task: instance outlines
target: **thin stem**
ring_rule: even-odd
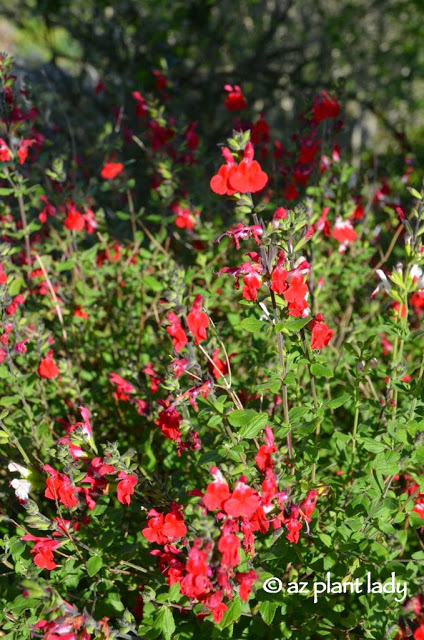
[[[319,407],[318,399],[316,389],[316,381],[311,369],[311,357],[309,349],[307,342],[304,328],[302,328],[300,333],[301,333],[302,340],[305,354],[308,360],[307,366],[309,374],[314,407],[317,410]],[[319,439],[321,424],[321,420],[319,420],[316,426],[315,431],[315,445],[317,445]],[[313,462],[311,468],[311,480],[314,484],[316,473],[316,462]]]
[[[28,227],[25,209],[24,204],[23,197],[21,192],[19,192],[17,197],[22,225],[24,233],[25,245],[26,259],[26,263],[30,266],[30,242],[28,232]]]
[[[280,364],[282,368],[282,377],[284,378],[286,374],[286,367],[284,355],[284,342],[283,337],[280,331],[277,331],[277,340],[279,359]],[[283,406],[284,420],[290,429],[290,423],[288,403],[288,396],[287,387],[282,379],[282,394]],[[275,326],[279,321],[279,315],[274,292],[270,290]],[[289,430],[287,437],[288,455],[291,460],[294,456],[292,438],[292,432]]]

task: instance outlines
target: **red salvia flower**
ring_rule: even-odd
[[[316,97],[312,108],[314,121],[317,124],[326,119],[333,119],[338,117],[340,112],[340,106],[337,101],[336,97],[330,98],[326,92],[322,91],[321,95]]]
[[[60,546],[60,542],[50,538],[36,537],[31,534],[27,534],[20,539],[36,542],[31,552],[34,557],[34,562],[38,567],[47,569],[48,570],[53,570],[58,565],[54,562],[53,551]]]
[[[241,545],[240,541],[233,533],[228,533],[221,536],[218,542],[218,549],[222,554],[222,560],[221,558],[222,565],[232,567],[237,566],[240,562],[240,556],[238,550]]]
[[[334,330],[330,329],[323,321],[322,322],[323,318],[321,314],[318,314],[314,319],[314,324],[312,330],[311,345],[311,349],[321,349],[328,344],[334,334]],[[320,317],[322,320],[316,320]]]
[[[229,515],[235,517],[241,517],[241,516],[249,518],[256,510],[260,505],[260,499],[257,493],[240,480],[237,484],[235,489],[230,498],[224,503],[224,511]]]
[[[237,169],[237,165],[230,151],[227,147],[223,147],[222,151],[226,164],[220,167],[217,174],[210,179],[210,187],[213,192],[222,195],[233,195],[237,191],[230,186],[229,180]]]
[[[167,318],[170,325],[166,329],[167,333],[172,337],[175,350],[178,354],[186,345],[188,340],[185,332],[178,318],[175,313],[171,311],[168,315]]]
[[[160,428],[163,434],[168,438],[177,441],[179,441],[181,434],[179,427],[182,420],[182,417],[177,410],[173,407],[166,407],[165,401],[161,401],[158,403],[165,407],[165,409],[159,413],[158,418],[155,422]]]
[[[55,378],[59,374],[59,370],[52,357],[47,355],[41,362],[38,368],[38,373],[40,377],[51,379],[51,378]]]
[[[168,513],[164,519],[163,532],[171,541],[185,536],[187,532],[187,528],[184,522],[183,517],[180,512],[176,503],[173,503],[172,508],[172,512]]]
[[[57,500],[62,504],[70,508],[77,506],[78,502],[75,490],[71,483],[70,479],[64,474],[59,473],[49,465],[45,465],[44,469],[50,476],[46,481],[46,488],[44,496],[52,500]]]
[[[286,269],[280,267],[276,267],[272,272],[271,281],[271,290],[280,295],[287,289],[287,277],[288,273]]]
[[[85,225],[85,221],[83,215],[75,209],[75,205],[71,204],[72,205],[68,205],[68,211],[67,216],[63,222],[64,226],[73,231],[81,231]]]
[[[36,141],[35,139],[29,140],[30,139],[26,139],[22,140],[18,148],[17,153],[19,160],[20,165],[24,164],[27,158],[28,154],[28,150]]]
[[[131,501],[130,497],[134,492],[134,488],[137,483],[137,476],[121,471],[118,475],[119,481],[117,487],[117,497],[119,501],[123,504],[129,505]]]
[[[101,177],[105,179],[113,179],[123,171],[124,166],[122,163],[108,162],[102,167],[101,173]]]
[[[240,599],[245,602],[247,602],[249,597],[252,585],[259,575],[253,570],[248,571],[250,572],[244,573],[236,573],[236,581],[240,584],[239,593]]]
[[[137,104],[136,107],[136,116],[139,117],[145,116],[149,111],[149,110],[148,106],[145,100],[142,96],[139,91],[134,91],[133,93],[132,91],[132,97],[136,100]]]
[[[0,139],[0,161],[5,162],[9,161],[11,157],[10,150],[3,139],[1,137]]]
[[[232,86],[228,84],[223,87],[228,93],[225,102],[226,107],[229,111],[233,111],[242,110],[246,108],[247,102],[242,92],[240,87],[238,85]]]
[[[211,372],[216,379],[218,379],[222,376],[225,376],[228,372],[228,367],[227,363],[222,360],[222,359],[218,357],[219,349],[215,349],[212,354],[212,361],[214,366],[211,365]]]
[[[187,317],[187,325],[190,331],[195,336],[195,344],[198,344],[207,338],[206,330],[209,325],[209,319],[206,313],[201,311],[202,301],[202,297],[199,293],[193,301],[192,310]]]
[[[268,176],[261,168],[258,162],[253,160],[254,154],[253,146],[249,141],[244,151],[244,158],[237,167],[236,171],[231,174],[228,179],[231,188],[237,192],[244,193],[250,192],[253,193],[257,192],[263,189],[268,180]]]
[[[251,301],[257,301],[257,292],[261,285],[261,280],[259,276],[255,273],[250,273],[243,278],[244,286],[242,290],[242,295],[246,300]]]

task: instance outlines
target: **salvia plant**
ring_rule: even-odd
[[[354,169],[344,158],[337,138],[344,125],[342,99],[323,91],[299,115],[299,129],[289,141],[273,136],[264,114],[249,121],[249,101],[238,84],[223,87],[223,106],[228,112],[228,130],[214,149],[204,146],[196,123],[172,113],[172,82],[156,69],[156,91],[150,95],[135,87],[125,106],[115,109],[99,134],[97,147],[76,148],[72,130],[37,107],[37,97],[13,72],[11,59],[1,55],[0,190],[0,318],[1,592],[1,638],[13,640],[109,640],[121,638],[253,638],[275,640],[285,638],[424,638],[423,581],[424,545],[424,373],[422,320],[424,311],[424,193],[413,155],[405,156],[402,175],[387,176]]]

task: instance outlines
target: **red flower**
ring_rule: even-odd
[[[48,499],[57,500],[62,504],[70,508],[74,507],[78,505],[78,501],[75,490],[71,483],[70,479],[64,474],[59,473],[49,465],[45,465],[45,470],[51,475],[46,481],[46,489],[44,494]]]
[[[198,344],[207,338],[206,330],[209,325],[209,318],[205,312],[200,311],[202,304],[202,297],[199,293],[194,299],[191,312],[187,315],[187,324],[190,331],[195,336],[195,344]]]
[[[228,93],[226,98],[225,103],[226,108],[230,111],[242,110],[246,108],[247,102],[242,92],[240,87],[238,85],[232,86],[227,84],[223,87]]]
[[[334,331],[330,329],[323,321],[319,321],[314,323],[312,330],[311,349],[321,349],[328,344],[334,334]]]
[[[134,493],[134,488],[137,483],[137,477],[122,471],[117,475],[121,480],[117,486],[117,497],[119,502],[129,505],[131,500],[130,496]]]
[[[84,228],[85,222],[83,215],[76,210],[75,205],[71,204],[72,205],[68,205],[68,212],[67,216],[64,221],[64,226],[73,231],[79,231]]]
[[[272,469],[273,465],[273,461],[271,455],[273,453],[277,450],[277,446],[274,445],[274,436],[271,427],[266,427],[266,445],[262,445],[258,450],[255,460],[260,471],[265,471],[265,469]]]
[[[250,273],[243,278],[243,282],[245,286],[243,287],[242,291],[242,295],[246,300],[251,301],[256,301],[257,297],[257,292],[261,285],[261,280],[259,276],[254,273]]]
[[[167,514],[164,519],[163,532],[170,540],[173,540],[185,536],[187,532],[187,529],[182,516],[176,508],[172,512]]]
[[[212,511],[216,509],[222,509],[224,504],[226,500],[228,500],[231,494],[228,486],[226,482],[222,481],[214,481],[208,485],[203,501],[208,510]]]
[[[168,438],[177,441],[180,439],[181,433],[179,429],[180,422],[182,421],[182,417],[174,407],[168,407],[159,413],[158,418],[155,422],[160,428],[163,434]]]
[[[22,165],[25,161],[28,155],[28,148],[32,146],[36,141],[35,139],[30,140],[26,139],[22,141],[21,140],[17,153],[19,159],[19,163]]]
[[[41,362],[38,368],[38,373],[40,377],[47,378],[52,379],[50,378],[54,378],[59,374],[59,370],[52,357],[46,356]]]
[[[241,600],[247,602],[251,590],[251,586],[258,576],[254,570],[251,570],[247,573],[236,573],[236,581],[240,584],[239,593]]]
[[[176,352],[179,353],[186,345],[188,340],[185,331],[184,331],[178,318],[174,312],[170,312],[167,317],[170,326],[166,328],[167,333],[173,338],[173,344]]]
[[[166,544],[167,540],[167,536],[163,532],[164,517],[163,514],[159,513],[153,509],[149,511],[148,515],[151,516],[147,523],[147,527],[141,531],[143,535],[150,543]]]
[[[74,316],[76,317],[80,317],[84,319],[88,319],[88,313],[85,311],[83,309],[80,305],[77,305],[74,312]]]
[[[142,372],[149,376],[150,376],[150,389],[152,393],[156,393],[159,389],[159,383],[163,381],[162,380],[158,375],[153,368],[151,363],[150,363],[146,365]]]
[[[145,529],[142,530],[142,533],[149,542],[155,542],[159,544],[164,544],[182,537],[188,532],[182,516],[178,509],[178,505],[174,502],[172,506],[172,511],[165,516],[153,509],[149,511],[148,515],[150,518]]]
[[[241,545],[240,541],[234,534],[228,533],[221,536],[218,542],[218,550],[222,553],[222,557],[221,561],[222,565],[226,566],[231,567],[237,566],[240,562],[240,556],[238,550]]]
[[[423,622],[415,631],[413,636],[414,640],[424,640],[424,624]]]
[[[339,217],[336,222],[331,235],[343,245],[347,245],[347,244],[356,240],[357,234],[349,220],[344,221]]]
[[[196,217],[200,215],[200,211],[196,209],[193,213],[186,207],[181,207],[177,206],[175,210],[177,215],[175,221],[175,225],[179,228],[185,228],[191,230],[195,227]]]
[[[290,519],[286,525],[289,533],[286,537],[287,540],[296,544],[298,543],[300,535],[300,531],[304,525],[296,519]]]
[[[127,401],[130,399],[127,393],[134,393],[135,390],[132,384],[127,381],[115,373],[110,373],[110,379],[111,383],[116,385],[118,387],[114,393],[114,397],[116,401]]]
[[[29,534],[27,534],[20,539],[34,541],[35,543],[34,548],[30,550],[34,557],[34,562],[38,567],[50,570],[54,569],[57,565],[54,561],[53,553],[52,552],[60,546],[60,542],[57,541],[50,538],[41,538]]]
[[[252,144],[249,141],[244,151],[244,158],[237,167],[236,171],[231,174],[228,179],[231,188],[238,192],[243,193],[251,192],[252,193],[262,190],[265,186],[268,180],[268,176],[261,168],[258,162],[253,160],[254,152]]]
[[[218,357],[219,349],[215,349],[212,354],[212,361],[215,366],[211,366],[211,371],[214,377],[218,380],[221,376],[225,376],[228,372],[228,367],[227,363],[222,360],[222,359]]]
[[[136,110],[136,115],[137,117],[141,117],[147,114],[149,110],[148,105],[147,105],[145,100],[142,96],[139,91],[135,91],[131,93],[134,99],[135,99],[137,103]]]
[[[7,283],[8,278],[7,274],[3,272],[3,265],[0,264],[0,284],[4,285],[5,284]]]
[[[121,173],[124,167],[125,166],[121,163],[107,162],[103,167],[101,171],[101,176],[105,179],[112,179]]]
[[[308,292],[308,288],[304,281],[303,275],[299,274],[294,274],[291,279],[287,290],[283,292],[284,299],[289,303],[288,310],[289,308],[289,315],[295,316],[300,316],[307,307],[306,296]]]
[[[326,119],[330,119],[337,118],[340,112],[340,106],[337,101],[336,97],[330,98],[326,92],[322,91],[321,95],[316,97],[312,108],[313,112],[313,117],[316,124],[318,124],[322,121]]]
[[[10,160],[10,150],[7,146],[5,142],[1,137],[0,139],[0,161],[6,162]]]
[[[237,169],[237,165],[230,151],[227,147],[223,147],[222,151],[226,164],[220,167],[217,174],[210,179],[210,187],[213,192],[222,195],[232,195],[237,191],[230,186],[229,180]]]
[[[244,482],[240,481],[237,484],[235,489],[230,498],[224,503],[224,511],[229,515],[235,517],[241,517],[241,516],[249,518],[256,510],[260,505],[260,499],[257,493],[249,487]]]
[[[286,269],[278,267],[273,270],[271,278],[271,290],[280,295],[287,289],[287,281],[286,283],[288,273]]]

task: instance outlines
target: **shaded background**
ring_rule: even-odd
[[[65,121],[75,137],[75,144],[90,135],[86,122],[93,122],[93,131],[100,131],[102,120],[110,118],[111,106],[134,109],[132,90],[147,91],[154,85],[153,69],[164,70],[170,79],[169,92],[174,109],[199,122],[198,130],[207,146],[222,138],[228,127],[228,115],[223,105],[225,83],[240,84],[248,100],[252,117],[264,110],[273,130],[282,139],[293,132],[295,114],[302,110],[320,90],[335,91],[343,104],[347,120],[344,146],[352,150],[354,163],[360,164],[360,154],[366,150],[379,155],[403,153],[411,144],[420,161],[423,156],[424,53],[424,3],[418,0],[252,0],[243,2],[234,0],[122,0],[118,3],[99,0],[2,0],[0,39],[37,93],[37,101],[43,109],[45,118]],[[100,95],[93,92],[100,79],[107,88]]]

